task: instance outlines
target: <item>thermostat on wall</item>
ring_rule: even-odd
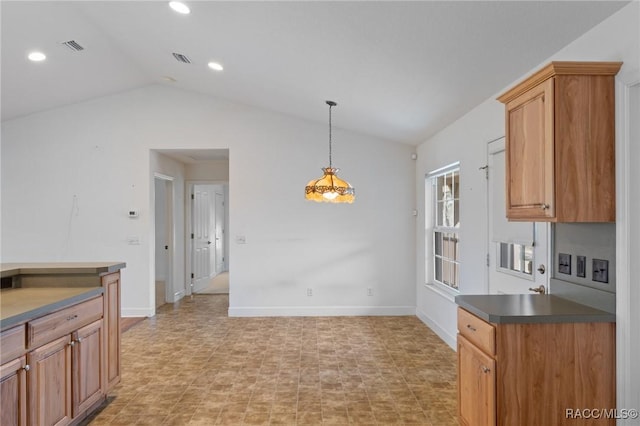
[[[139,212],[136,210],[129,210],[128,213],[128,217],[133,218],[137,218],[139,216]]]

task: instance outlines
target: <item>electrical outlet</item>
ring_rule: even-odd
[[[608,260],[596,259],[592,259],[592,281],[607,283],[609,282],[608,277]]]
[[[576,274],[579,277],[585,278],[586,276],[586,256],[582,256],[578,255],[577,257]]]
[[[372,288],[368,288],[367,291],[367,295],[369,296],[373,296],[373,290]]]
[[[571,275],[571,254],[559,253],[558,256],[558,272],[564,274]]]
[[[313,296],[313,292],[312,288],[307,288],[307,296]]]

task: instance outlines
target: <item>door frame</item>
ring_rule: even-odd
[[[156,243],[155,239],[156,235],[156,225],[155,221],[156,217],[155,204],[156,193],[155,192],[155,185],[156,179],[164,181],[167,186],[167,200],[166,204],[171,206],[169,213],[165,220],[165,226],[167,226],[168,243],[167,258],[167,266],[165,286],[165,302],[169,303],[174,302],[174,293],[175,295],[174,284],[175,280],[173,278],[175,256],[174,258],[175,248],[175,226],[174,222],[176,217],[175,210],[175,178],[171,176],[156,172],[153,175],[153,204],[154,208],[153,217],[153,234],[154,238],[153,247],[153,269],[154,273],[152,297],[153,301],[152,305],[155,313],[155,281]]]
[[[492,237],[491,232],[493,225],[492,208],[493,204],[491,182],[489,178],[492,168],[495,167],[491,157],[505,150],[506,137],[502,136],[487,142],[486,147],[486,163],[485,170],[486,174],[487,190],[486,194],[487,202],[487,292],[492,294],[496,287],[491,286],[492,272],[504,274],[499,276],[508,280],[521,280],[517,285],[523,285],[522,294],[531,294],[530,288],[543,285],[546,292],[550,293],[550,287],[552,242],[551,227],[549,223],[543,222],[536,222],[532,224],[532,235],[534,243],[534,258],[532,275],[528,277],[518,273],[505,270],[498,270],[497,265],[499,254],[497,246]],[[538,273],[537,268],[542,264],[546,269],[544,273]],[[545,242],[544,246],[540,246],[540,241]]]
[[[193,267],[192,260],[192,241],[190,236],[192,225],[192,211],[191,194],[193,193],[194,185],[227,185],[227,198],[229,189],[229,180],[185,180],[185,195],[184,199],[185,205],[185,216],[184,220],[185,230],[185,282],[185,295],[193,295],[193,281],[191,277]],[[227,238],[228,238],[228,232],[225,232],[225,245],[227,252],[224,263],[227,267],[230,255]],[[229,229],[228,215],[225,214],[225,230]],[[225,212],[228,212],[229,206],[225,196]]]
[[[634,159],[630,158],[631,152],[631,127],[632,119],[630,115],[632,89],[640,84],[640,72],[637,68],[628,70],[623,68],[615,79],[616,102],[616,228],[616,351],[617,387],[616,391],[617,407],[637,407],[640,400],[640,383],[634,379],[640,375],[640,368],[636,361],[640,355],[640,331],[634,325],[640,322],[640,311],[636,308],[640,300],[640,291],[637,285],[632,284],[631,277],[636,276],[640,268],[637,263],[631,261],[639,256],[637,245],[632,243],[632,232],[638,233],[639,224],[630,222],[640,213],[640,200],[632,195],[633,188],[630,182],[636,182],[640,172],[637,167],[632,167]],[[629,424],[623,420],[622,424]]]

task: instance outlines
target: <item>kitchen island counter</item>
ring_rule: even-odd
[[[0,331],[19,324],[27,322],[33,319],[98,296],[104,293],[103,287],[87,287],[65,288],[56,287],[54,288],[25,288],[5,289],[0,292]]]

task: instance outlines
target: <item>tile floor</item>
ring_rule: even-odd
[[[162,305],[156,316],[136,325],[122,335],[122,381],[109,396],[109,403],[84,424],[101,425],[400,425],[456,426],[456,354],[416,317],[317,317],[227,318],[228,295],[197,295],[175,304]]]

